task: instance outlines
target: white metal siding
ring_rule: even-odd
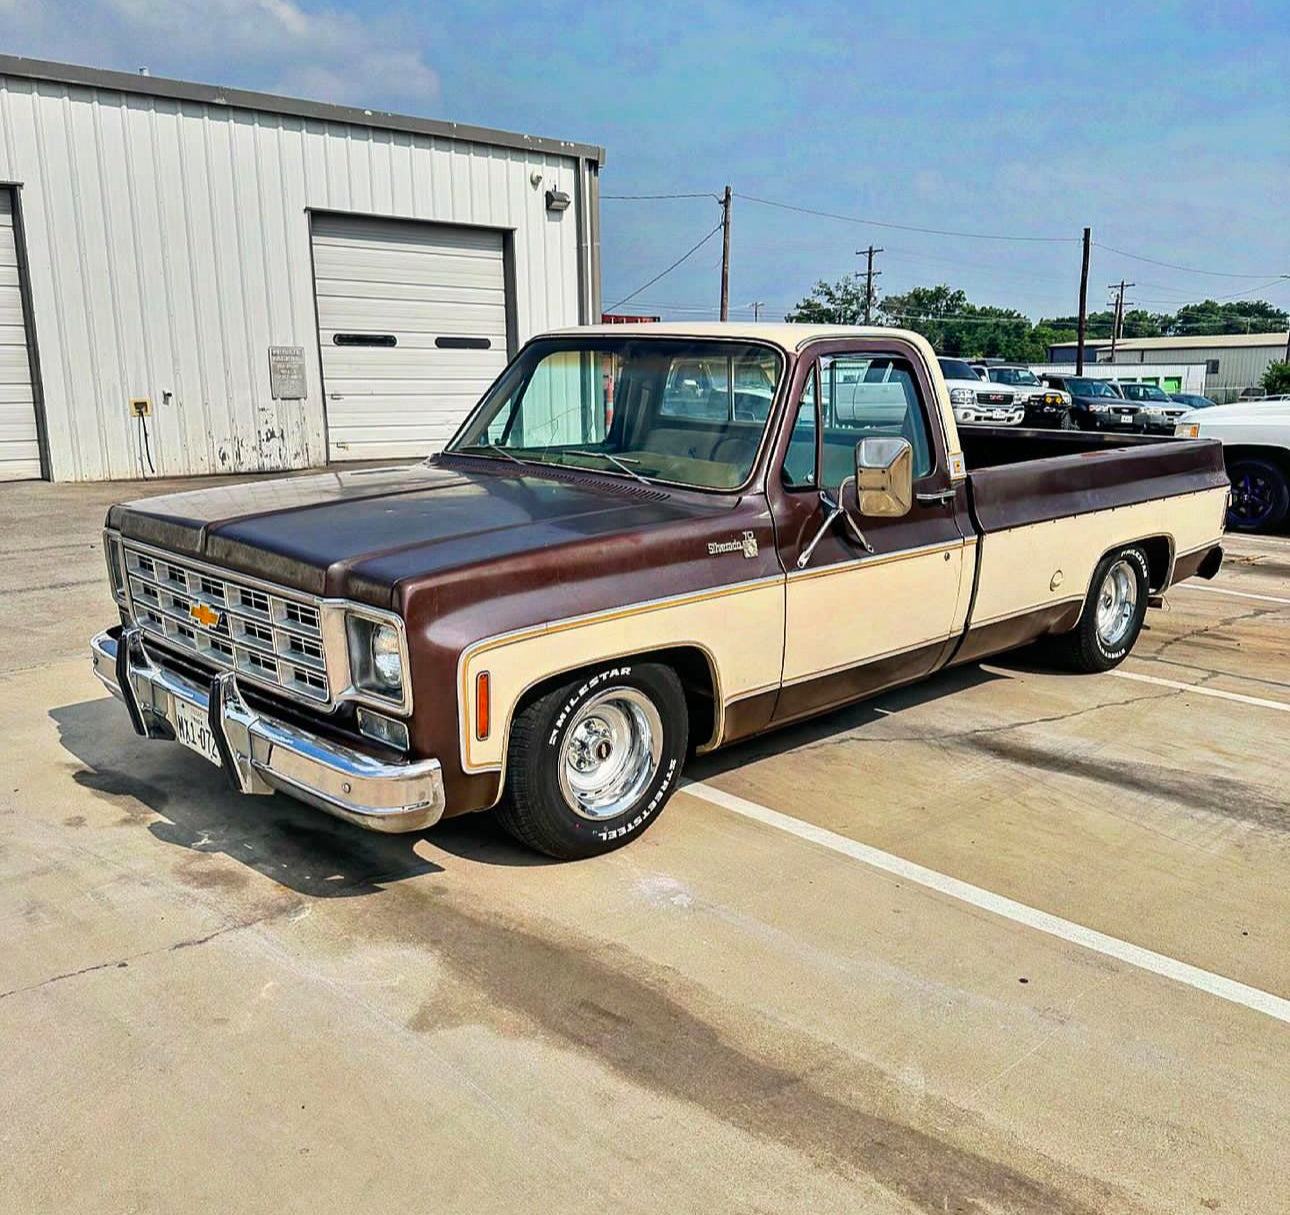
[[[0,481],[40,478],[41,472],[32,383],[24,320],[11,191],[0,187]]]
[[[579,163],[578,157],[92,87],[0,74],[0,181],[20,181],[34,321],[41,348],[44,405],[53,476],[60,480],[138,477],[142,471],[128,401],[138,395],[152,400],[151,447],[158,475],[286,469],[325,463],[324,413],[310,257],[309,211],[345,212],[512,230],[518,338],[580,322]],[[304,346],[308,396],[302,401],[274,401],[269,391],[268,346]],[[543,192],[554,185],[574,195],[574,205],[561,215],[547,214]]]
[[[506,302],[502,233],[490,230],[329,215],[313,220],[314,266],[330,457],[337,460],[418,456],[440,449],[507,361]],[[393,337],[396,346],[335,344],[336,335]],[[488,341],[488,349],[439,348],[437,339],[454,337]]]

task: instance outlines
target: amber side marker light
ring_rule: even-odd
[[[482,671],[476,677],[476,721],[475,726],[476,738],[481,741],[489,737],[491,720],[490,675],[488,671]]]

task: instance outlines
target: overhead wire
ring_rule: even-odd
[[[608,312],[612,312],[640,294],[679,266],[695,253],[721,230],[722,226],[719,222],[715,227],[708,232],[705,236],[665,269],[632,292],[620,299],[614,304],[604,310]]]

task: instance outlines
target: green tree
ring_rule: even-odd
[[[1264,391],[1271,395],[1290,393],[1290,361],[1280,361],[1271,363],[1262,376],[1260,384]]]
[[[1220,303],[1211,299],[1197,303],[1182,305],[1173,317],[1169,330],[1170,335],[1182,336],[1277,332],[1286,330],[1290,319],[1286,311],[1265,301],[1231,301]]]
[[[970,302],[964,291],[942,284],[932,287],[915,287],[904,293],[886,296],[881,305],[882,318],[889,324],[914,330],[926,336],[938,353],[968,358],[990,357],[1016,361],[1044,361],[1047,356],[1046,342],[1036,336],[1031,320],[1015,309],[977,305]]]
[[[863,323],[865,313],[866,287],[864,276],[849,273],[832,284],[822,280],[785,316],[785,320],[792,323],[833,324],[857,325]],[[878,293],[876,287],[872,289],[869,302],[872,312],[878,309]]]

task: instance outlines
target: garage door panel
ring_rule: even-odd
[[[322,280],[316,285],[320,304],[359,298],[387,301],[404,301],[450,305],[468,303],[495,307],[499,303],[504,304],[504,291],[496,282],[481,282],[476,284],[408,283],[387,283],[376,280],[357,280],[349,283],[337,280]]]
[[[363,250],[397,249],[424,247],[435,252],[469,250],[500,255],[497,232],[490,229],[443,225],[418,221],[405,221],[353,215],[315,215],[313,222],[314,241],[320,247],[348,246],[359,241]]]
[[[421,367],[414,362],[401,360],[379,365],[369,360],[338,361],[334,367],[329,367],[328,390],[335,391],[341,383],[352,383],[357,380],[369,381],[384,391],[412,392],[437,390],[441,386],[448,390],[456,390],[462,387],[477,384],[482,379],[488,382],[496,375],[496,363],[460,368],[447,368],[429,384],[421,377]]]
[[[415,332],[458,335],[478,333],[484,336],[504,336],[506,331],[504,297],[491,304],[376,300],[361,298],[345,300],[319,300],[320,329],[327,332]]]
[[[38,437],[18,265],[16,234],[14,224],[12,191],[0,187],[0,481],[39,478],[41,474]]]
[[[507,362],[507,315],[502,236],[499,232],[459,229],[432,224],[338,216],[317,216],[313,228],[315,284],[331,458],[393,458],[426,454],[443,445]],[[336,345],[335,334],[393,334],[393,346]],[[438,347],[439,337],[487,338],[490,348],[466,350]]]

